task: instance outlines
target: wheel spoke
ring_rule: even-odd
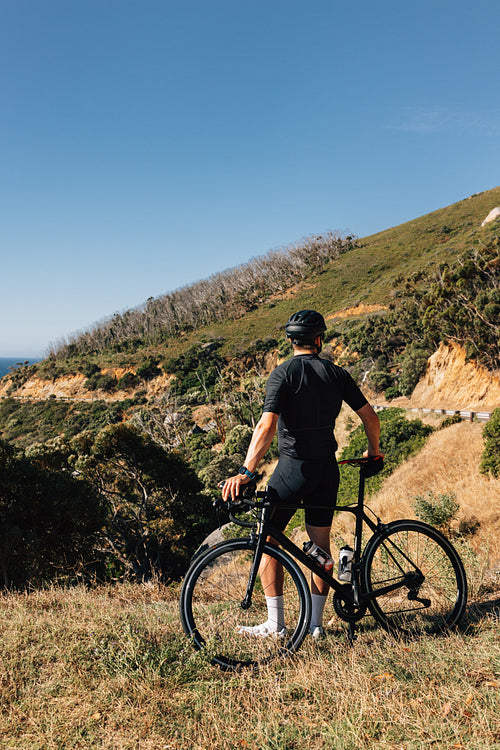
[[[383,538],[377,538],[367,546],[365,569],[365,585],[367,593],[372,594],[381,591],[381,595],[369,601],[369,609],[376,618],[385,628],[410,633],[429,633],[438,632],[457,623],[463,612],[466,600],[466,579],[460,559],[451,544],[437,531],[420,522],[402,521],[391,524],[389,533]],[[409,576],[420,572],[424,578],[417,586],[404,582],[405,573]],[[382,589],[400,580],[402,585],[394,590],[383,593]]]

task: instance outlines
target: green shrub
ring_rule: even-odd
[[[24,455],[5,442],[0,441],[0,542],[2,550],[3,586],[37,585],[74,572],[76,568],[94,559],[93,548],[105,515],[104,498],[92,487],[91,483],[66,471],[60,471],[49,456],[56,448],[34,451],[32,457]]]
[[[441,422],[438,429],[445,429],[448,427],[452,426],[453,424],[457,424],[462,422],[462,417],[461,419],[460,415],[456,414],[457,415],[453,415],[445,417]]]
[[[208,465],[198,472],[198,476],[207,489],[215,489],[220,482],[237,473],[238,469],[244,461],[244,456],[240,454],[229,455],[219,454]]]
[[[159,360],[154,357],[149,357],[141,362],[137,368],[136,374],[139,379],[145,380],[149,380],[161,375],[162,371],[158,366]]]
[[[456,495],[452,492],[436,495],[432,492],[428,492],[426,496],[418,496],[413,500],[413,505],[416,515],[423,521],[443,531],[449,532],[451,521],[455,518],[460,506],[456,499]]]
[[[114,376],[107,374],[103,375],[96,373],[85,381],[84,385],[87,390],[101,390],[108,393],[114,391],[117,385],[117,381]]]
[[[178,357],[169,359],[165,364],[166,370],[176,375],[176,390],[181,394],[185,394],[192,389],[206,389],[212,394],[223,362],[217,353],[217,349],[221,346],[221,342],[213,342],[209,345],[193,346]]]
[[[120,390],[125,390],[137,387],[138,379],[137,375],[131,372],[127,372],[122,376],[120,377],[117,384],[117,388]]]
[[[85,363],[83,367],[83,373],[86,378],[89,379],[93,376],[100,372],[100,367],[96,364],[92,362],[88,363]]]
[[[385,390],[385,399],[389,401],[396,398],[400,397],[402,394],[398,386],[391,386]]]
[[[433,352],[429,347],[423,346],[418,342],[411,342],[406,348],[401,360],[401,372],[399,378],[399,389],[404,396],[411,395],[426,367],[427,361]]]
[[[252,428],[247,425],[235,425],[227,435],[223,448],[222,453],[230,456],[236,453],[245,455],[249,446],[253,431]]]
[[[494,410],[490,419],[483,428],[483,436],[485,445],[480,465],[480,471],[484,474],[490,474],[496,478],[500,477],[500,407]]]

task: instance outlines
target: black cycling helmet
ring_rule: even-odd
[[[301,310],[290,317],[285,326],[285,332],[288,337],[295,340],[313,342],[318,335],[323,335],[326,330],[325,320],[321,314],[313,310]]]

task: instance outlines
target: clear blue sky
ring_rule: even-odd
[[[500,184],[499,0],[342,0],[40,0],[0,0],[0,356],[41,356],[50,344],[117,312],[315,233],[336,229],[366,236]]]

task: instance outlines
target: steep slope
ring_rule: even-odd
[[[241,303],[235,312],[233,297],[225,313],[209,324],[193,326],[186,314],[205,282],[178,290],[171,295],[148,302],[140,309],[114,315],[104,325],[105,335],[94,353],[90,347],[86,355],[98,354],[102,365],[126,365],[136,361],[142,350],[154,350],[174,356],[199,341],[224,340],[223,353],[231,354],[248,348],[252,341],[265,337],[282,335],[284,323],[293,309],[315,307],[328,316],[361,305],[387,305],[391,300],[398,280],[424,268],[434,267],[457,255],[472,244],[481,243],[498,234],[498,221],[481,228],[481,223],[492,208],[500,203],[500,187],[470,197],[450,206],[355,242],[341,240],[341,253],[337,254],[335,241],[333,251],[334,258],[320,271],[297,283],[291,278],[281,291],[266,292],[265,278],[274,257],[271,252],[264,269],[259,258],[244,267],[244,278],[238,280],[238,297]],[[324,237],[314,237],[299,243],[299,249],[306,254],[327,252],[332,244],[328,235]],[[224,307],[225,288],[213,285],[206,303]],[[168,327],[162,328],[162,313],[178,320],[175,332],[170,334]],[[142,318],[142,338],[131,331],[131,320],[134,316]],[[75,347],[61,347],[57,357],[71,358]],[[245,299],[255,293],[257,283],[259,300],[245,308]],[[296,254],[297,248],[291,247],[288,252]],[[224,282],[223,273],[217,281]],[[248,276],[247,289],[244,284]],[[162,312],[162,306],[169,309]]]

